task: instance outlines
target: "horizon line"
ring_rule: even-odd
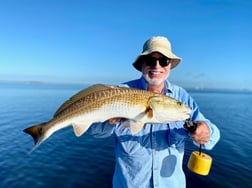
[[[0,83],[10,83],[29,84],[51,84],[74,85],[92,85],[97,83],[87,82],[53,82],[47,81],[29,80],[0,80]],[[213,90],[224,91],[231,91],[248,92],[252,92],[252,89],[248,88],[228,88],[212,87],[208,87],[190,86],[186,86],[182,88],[184,88],[188,90],[199,91]],[[111,83],[110,83],[111,85],[113,84]],[[109,84],[108,82],[107,84]]]

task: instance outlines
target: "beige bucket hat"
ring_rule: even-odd
[[[141,56],[148,55],[152,53],[153,52],[158,52],[167,57],[171,59],[171,69],[175,67],[180,63],[181,59],[181,58],[176,56],[171,50],[171,45],[169,41],[166,37],[160,36],[153,36],[144,43],[142,52],[136,59],[133,63],[133,65],[138,71],[142,71],[142,65]]]

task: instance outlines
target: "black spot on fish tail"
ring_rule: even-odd
[[[40,123],[42,124],[35,125],[31,127],[24,129],[24,132],[32,136],[34,141],[35,145],[39,143],[40,140],[43,133],[43,126],[47,123]]]

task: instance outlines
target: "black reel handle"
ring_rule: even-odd
[[[187,130],[192,133],[196,131],[197,127],[197,124],[195,123],[189,118],[190,119],[186,119],[185,123],[186,121],[186,124]]]
[[[197,128],[197,124],[194,122],[193,122],[190,118],[186,120],[186,124],[187,130],[191,133],[195,132]],[[200,144],[199,153],[200,156],[201,154],[202,148],[202,144]]]

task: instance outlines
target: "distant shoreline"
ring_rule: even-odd
[[[45,82],[37,81],[22,81],[8,80],[0,80],[0,83],[11,83],[9,84],[13,83],[17,83],[32,84],[47,84]]]
[[[51,82],[35,81],[23,81],[7,80],[0,80],[0,83],[15,84],[50,84],[65,85],[88,85],[86,84],[91,85],[88,83],[76,83],[72,82],[74,83],[60,82]]]
[[[252,89],[245,89],[247,88],[241,89],[223,88],[200,88],[194,87],[196,88],[190,87],[183,87],[189,92],[207,92],[230,93],[245,93],[252,94]],[[33,85],[46,84],[44,85],[48,84],[53,85],[53,84],[58,85],[92,85],[96,83],[75,83],[57,82],[51,82],[33,81],[34,80],[28,81],[24,81],[6,80],[0,80],[0,83],[13,84],[35,84]],[[105,82],[104,84],[106,84]]]

